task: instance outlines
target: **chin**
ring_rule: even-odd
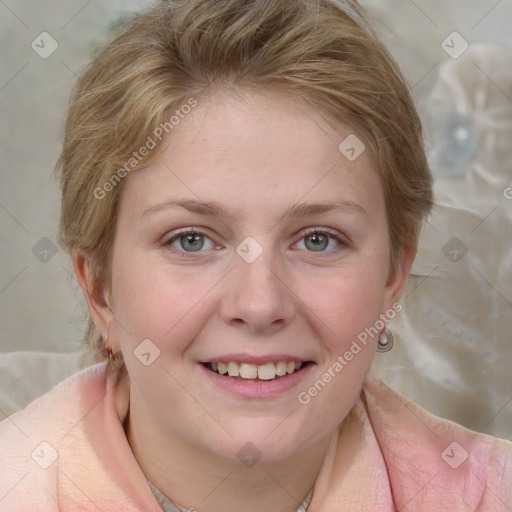
[[[241,462],[250,468],[257,463],[277,464],[292,457],[313,444],[314,440],[304,438],[305,428],[299,428],[295,429],[284,416],[278,418],[274,417],[263,419],[241,419],[228,423],[225,427],[232,437],[227,434],[216,440],[212,439],[204,440],[204,448],[217,456]]]

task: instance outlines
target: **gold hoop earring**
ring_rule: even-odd
[[[114,354],[111,348],[107,346],[108,340],[108,332],[106,338],[102,340],[101,350],[103,355],[106,360],[107,358],[107,363],[110,369],[114,370],[120,368],[124,363],[122,352],[120,351]]]
[[[104,358],[107,359],[109,358],[109,353],[110,351],[107,346],[108,338],[108,332],[106,337],[103,337],[102,335],[101,339],[100,350]]]
[[[392,349],[394,344],[394,340],[392,332],[387,328],[379,335],[377,345],[377,349],[376,347],[377,352],[386,352]]]
[[[109,350],[109,354],[108,363],[111,369],[117,369],[121,367],[124,363],[122,352],[120,351],[114,354],[112,350],[110,348]]]

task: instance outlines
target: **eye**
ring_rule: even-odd
[[[324,229],[313,228],[308,232],[305,235],[297,244],[297,248],[313,252],[329,252],[341,246],[348,245],[342,240],[341,236],[328,230]]]
[[[205,235],[197,231],[191,230],[187,230],[176,234],[167,240],[164,244],[166,246],[170,246],[180,251],[187,252],[201,252],[202,250],[215,249],[216,247],[212,240]]]

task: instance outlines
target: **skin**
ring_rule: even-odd
[[[122,350],[129,375],[130,403],[127,436],[136,459],[150,480],[178,505],[200,511],[271,510],[294,511],[312,487],[328,447],[338,433],[339,426],[358,397],[375,351],[374,338],[305,406],[296,397],[324,375],[364,329],[370,327],[399,300],[416,248],[404,248],[400,268],[391,273],[384,193],[367,151],[351,163],[337,148],[352,131],[346,125],[315,112],[310,106],[277,92],[228,94],[219,91],[200,98],[199,105],[173,130],[169,144],[153,164],[127,178],[123,184],[112,256],[112,282],[105,284],[105,293],[93,293],[87,261],[75,250],[73,263],[94,320],[114,351]],[[290,354],[313,363],[299,385],[275,398],[241,398],[211,383],[199,363],[232,353],[257,355]],[[352,205],[299,216],[285,216],[285,211],[299,203],[308,205],[340,201]],[[223,214],[192,212],[181,206],[158,206],[177,199],[220,204]],[[206,236],[202,250],[186,252],[176,231],[191,227]],[[159,348],[160,356],[149,366],[142,365],[133,352],[145,338]],[[254,262],[246,263],[235,250],[250,235],[264,250]],[[262,459],[251,468],[243,466],[236,454],[249,441],[256,447]],[[308,227],[340,238],[322,238],[321,250],[314,251]],[[355,455],[347,453],[347,468]]]

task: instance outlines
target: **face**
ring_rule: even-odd
[[[112,258],[111,303],[103,313],[114,347],[122,350],[130,378],[131,421],[140,422],[148,436],[159,435],[166,440],[233,460],[248,441],[254,444],[265,461],[281,461],[328,437],[344,418],[358,396],[374,352],[376,338],[361,336],[398,300],[405,274],[390,274],[388,236],[383,192],[367,151],[351,162],[337,148],[352,132],[347,126],[318,115],[312,108],[277,93],[236,96],[218,93],[201,99],[194,111],[174,128],[169,144],[157,161],[127,178],[122,192]]]

